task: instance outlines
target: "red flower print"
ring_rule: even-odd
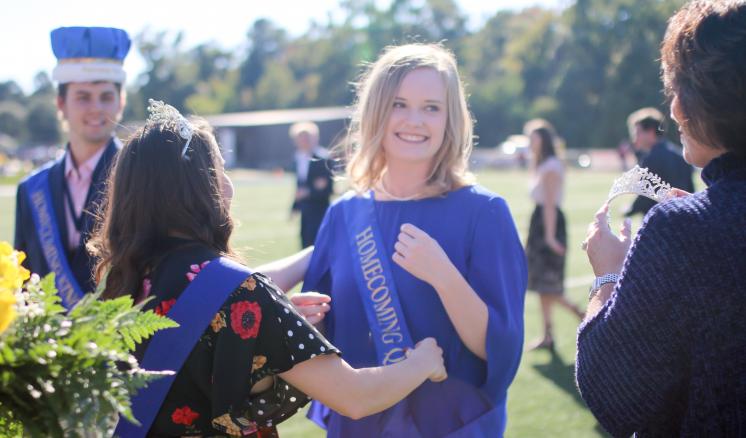
[[[171,300],[162,301],[156,308],[154,312],[159,315],[164,316],[166,316],[170,309],[175,303],[177,299],[169,299]]]
[[[200,417],[199,413],[192,411],[189,406],[185,406],[181,408],[178,408],[172,413],[171,418],[173,423],[177,424],[181,424],[187,426],[191,426],[196,419]]]
[[[256,433],[257,438],[278,438],[279,436],[275,427],[261,427]]]
[[[231,329],[243,339],[255,338],[257,337],[262,317],[260,305],[257,303],[246,301],[240,301],[231,305]]]
[[[254,277],[250,277],[244,281],[241,286],[249,290],[250,291],[254,291],[256,287],[256,281]]]

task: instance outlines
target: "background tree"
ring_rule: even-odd
[[[384,6],[374,0],[340,0],[340,13],[321,23],[312,23],[306,32],[296,37],[264,17],[247,25],[246,42],[237,48],[224,48],[210,42],[185,49],[182,35],[146,29],[134,39],[147,67],[129,87],[125,120],[144,120],[147,98],[161,99],[186,112],[207,115],[216,113],[266,109],[350,105],[354,96],[353,84],[364,63],[373,61],[385,46],[410,42],[441,42],[455,52],[470,95],[471,110],[477,121],[478,145],[486,147],[497,145],[509,135],[519,133],[526,120],[540,116],[553,122],[572,148],[613,147],[626,135],[625,116],[641,106],[664,106],[659,75],[658,49],[668,19],[684,0],[577,0],[560,11],[538,8],[497,12],[477,28],[470,29],[457,0],[393,0]],[[27,97],[15,82],[0,83],[0,131],[26,144],[53,138],[54,85],[44,73],[35,78],[35,91]]]
[[[28,133],[28,141],[34,145],[52,145],[60,142],[60,130],[55,107],[39,102],[32,105],[27,115],[25,123]]]

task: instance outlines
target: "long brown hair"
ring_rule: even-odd
[[[536,168],[549,158],[557,155],[556,153],[554,136],[550,129],[546,127],[538,127],[530,133],[535,134],[540,138],[540,150],[538,155],[534,158]]]
[[[224,255],[234,255],[228,243],[234,226],[229,213],[229,203],[222,194],[223,174],[223,161],[216,141],[207,122],[193,119],[194,132],[186,153],[182,157],[182,151],[186,143],[172,124],[148,123],[129,138],[119,154],[108,180],[106,196],[99,210],[99,221],[93,236],[87,245],[89,252],[99,259],[94,273],[97,281],[106,281],[104,298],[112,298],[124,295],[136,296],[144,277],[156,266],[165,239],[174,235],[197,241]]]

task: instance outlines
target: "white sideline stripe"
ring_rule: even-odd
[[[595,279],[595,276],[591,275],[584,276],[572,277],[565,280],[565,288],[570,289],[582,286],[590,286],[591,282]]]

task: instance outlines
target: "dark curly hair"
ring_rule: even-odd
[[[671,18],[661,47],[663,81],[668,98],[677,97],[684,117],[680,122],[682,130],[701,144],[716,148],[721,148],[742,156],[746,155],[746,0],[731,0],[709,1],[697,0],[687,4]]]
[[[97,282],[106,280],[104,298],[112,298],[123,295],[136,297],[144,277],[157,265],[165,239],[174,235],[200,242],[221,254],[236,258],[228,243],[234,227],[229,211],[229,203],[222,194],[223,161],[215,138],[206,122],[192,119],[194,131],[186,156],[182,157],[185,140],[181,138],[174,127],[150,123],[139,129],[128,139],[118,156],[107,183],[107,192],[99,213],[98,225],[87,247],[90,253],[98,258],[95,275]]]

